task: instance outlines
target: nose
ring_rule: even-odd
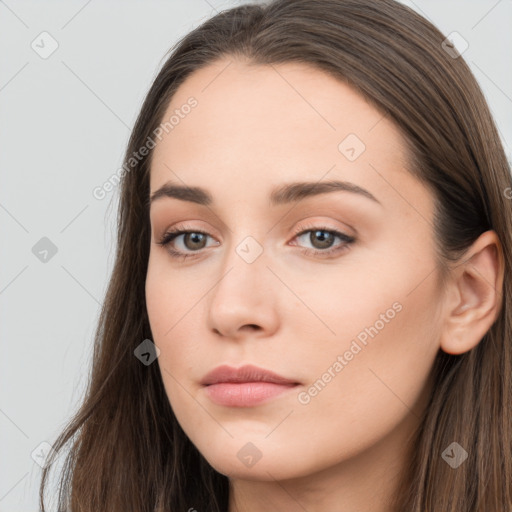
[[[267,267],[268,261],[264,252],[253,261],[235,247],[231,249],[225,260],[216,282],[208,296],[208,308],[207,317],[208,327],[217,334],[228,338],[239,339],[252,332],[259,337],[268,337],[275,333],[278,328],[278,304],[279,300],[277,287],[279,283],[275,276]]]

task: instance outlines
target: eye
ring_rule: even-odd
[[[171,256],[175,258],[185,259],[191,257],[195,257],[194,252],[198,252],[205,247],[206,240],[210,235],[202,231],[195,229],[188,230],[184,228],[180,229],[174,229],[167,231],[157,243],[162,246],[166,247]],[[185,246],[185,250],[190,250],[193,254],[188,254],[182,250],[176,250],[171,243],[180,237],[183,237],[182,242]]]
[[[325,226],[301,226],[298,231],[295,238],[302,238],[313,245],[313,249],[307,248],[302,252],[308,255],[318,255],[322,257],[328,256],[332,256],[341,252],[348,250],[351,244],[355,241],[355,237],[347,235],[346,234],[334,229],[330,229]],[[340,239],[342,243],[332,246],[336,238]]]

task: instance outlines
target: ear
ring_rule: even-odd
[[[444,309],[444,319],[440,342],[440,347],[444,352],[456,355],[469,351],[479,343],[498,317],[502,303],[502,292],[504,273],[504,261],[501,243],[495,231],[490,230],[481,234],[461,258],[462,262],[456,265],[451,271],[447,284]]]

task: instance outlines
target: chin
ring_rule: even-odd
[[[210,465],[218,472],[232,479],[250,480],[257,481],[270,481],[290,479],[308,475],[310,471],[307,467],[302,468],[295,464],[295,458],[291,458],[282,453],[272,450],[272,454],[265,456],[263,448],[259,459],[256,450],[248,443],[244,443],[241,448],[232,449],[232,447],[220,446],[220,452],[202,452],[202,454]]]

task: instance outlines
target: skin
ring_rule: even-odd
[[[497,317],[503,272],[501,250],[495,232],[486,232],[475,242],[442,288],[436,266],[432,220],[435,206],[430,191],[408,172],[404,142],[396,126],[344,83],[302,62],[258,67],[231,58],[217,62],[191,75],[177,90],[163,118],[167,119],[193,95],[199,104],[155,145],[150,176],[151,194],[168,181],[207,189],[215,201],[207,206],[172,198],[156,199],[150,210],[152,239],[146,284],[147,308],[165,389],[181,427],[214,469],[229,477],[231,486],[229,512],[279,510],[309,512],[330,510],[388,512],[400,469],[409,464],[408,440],[417,427],[431,388],[429,375],[438,350],[461,354],[475,346]],[[301,383],[297,388],[261,405],[245,408],[226,407],[211,402],[199,383],[205,374],[222,363],[237,367],[247,363],[255,364]],[[315,182],[344,179],[368,190],[380,203],[347,191],[330,192],[270,208],[269,195],[274,186],[297,181]],[[353,340],[396,303],[402,307],[348,362],[306,405],[298,400],[350,347]],[[170,243],[173,249],[192,255],[188,260],[176,259],[158,242],[168,230],[185,222],[187,229],[209,233],[202,245],[181,235]],[[352,132],[367,148],[352,162],[337,147]],[[263,252],[250,264],[235,249],[249,235],[259,243]],[[356,237],[351,246],[336,237],[326,246],[314,234],[322,227]],[[261,458],[249,468],[236,455],[249,441],[261,452]],[[346,246],[331,257],[304,253],[304,249],[326,251]]]

